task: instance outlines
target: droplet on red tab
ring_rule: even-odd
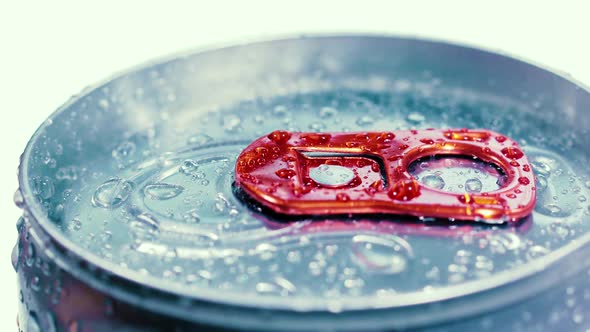
[[[510,160],[510,165],[514,167],[517,167],[521,165],[517,162],[518,161],[513,160],[511,162]]]
[[[310,134],[306,134],[301,136],[302,139],[310,143],[318,144],[325,143],[329,142],[331,140],[331,136],[330,134],[316,133],[312,133]]]
[[[264,156],[268,153],[268,149],[265,147],[257,147],[255,150],[256,153],[260,155]]]
[[[369,163],[369,161],[365,159],[358,159],[356,162],[356,166],[360,168],[367,166]]]
[[[275,172],[276,175],[281,178],[287,179],[291,178],[296,175],[296,172],[294,170],[288,169],[281,169]]]
[[[404,150],[408,148],[410,146],[406,144],[402,144],[400,145],[399,146],[399,150]]]
[[[374,172],[379,172],[380,170],[379,164],[375,162],[374,161],[371,165],[371,170]]]
[[[420,194],[420,185],[416,180],[412,179],[405,179],[397,182],[393,184],[391,189],[388,194],[389,197],[394,200],[407,201],[419,196]]]
[[[260,182],[260,180],[256,177],[250,174],[242,174],[241,177],[242,181],[251,183],[255,184],[259,184]]]
[[[389,132],[381,134],[377,137],[377,141],[383,143],[389,142],[395,138],[395,134],[391,133],[392,132]]]
[[[420,139],[420,143],[421,142],[425,144],[434,144],[434,140],[430,139]]]
[[[504,136],[499,136],[495,137],[496,141],[500,143],[502,143],[506,141],[508,139]]]
[[[520,184],[526,185],[530,184],[530,180],[526,177],[520,177],[518,180]]]
[[[523,171],[529,172],[531,169],[529,165],[524,165],[523,167]]]
[[[338,193],[336,196],[336,200],[341,201],[349,201],[350,199],[350,198],[347,194],[343,193]]]
[[[290,132],[277,130],[278,131],[273,131],[272,133],[267,136],[270,140],[278,144],[282,144],[288,141],[291,136]]]
[[[514,159],[519,159],[523,157],[525,155],[524,154],[520,149],[513,147],[507,147],[501,150],[501,151],[507,158]]]

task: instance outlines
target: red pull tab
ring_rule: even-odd
[[[496,133],[485,130],[439,130],[429,129],[388,132],[326,133],[301,133],[277,131],[256,140],[241,152],[236,164],[236,184],[258,202],[278,213],[296,215],[364,214],[368,213],[397,214],[465,220],[479,220],[493,222],[514,221],[530,214],[534,208],[535,200],[534,176],[528,161],[515,141]],[[446,192],[425,186],[416,181],[408,171],[408,165],[421,158],[435,155],[453,155],[472,156],[501,167],[508,179],[501,188],[493,192],[477,194],[470,193],[460,194]]]

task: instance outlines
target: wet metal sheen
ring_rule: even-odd
[[[585,331],[590,328],[590,182],[588,141],[590,122],[590,92],[568,79],[512,58],[480,50],[437,42],[389,37],[305,37],[230,47],[171,58],[119,75],[74,97],[46,120],[31,139],[21,159],[16,203],[24,212],[17,225],[19,237],[11,258],[18,275],[19,328],[23,331],[192,331],[196,330],[339,331]],[[487,129],[514,140],[520,148],[500,152],[520,164],[497,169],[486,160],[418,156],[407,169],[420,186],[469,198],[504,187],[508,178],[536,191],[536,205],[530,217],[494,225],[422,216],[322,215],[283,218],[250,201],[236,186],[235,169],[238,155],[255,140],[278,130],[275,140],[285,139],[280,133],[337,133],[420,131],[429,128]],[[318,169],[313,178],[329,187],[355,185],[356,178],[340,169]],[[535,175],[521,181],[506,173],[512,167]],[[289,168],[272,173],[279,180],[295,176]],[[372,168],[373,158],[358,160]],[[380,178],[379,172],[367,173],[367,177]],[[342,195],[335,198],[344,203],[350,198]],[[519,162],[521,152],[529,162]]]

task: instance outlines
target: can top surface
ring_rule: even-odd
[[[184,297],[246,307],[326,312],[406,307],[495,289],[541,271],[545,266],[563,260],[570,252],[590,241],[590,190],[588,138],[590,93],[552,73],[517,60],[479,50],[435,42],[384,37],[355,37],[306,38],[253,44],[188,55],[126,73],[72,99],[40,127],[26,149],[20,168],[20,183],[27,210],[49,239],[71,253],[65,260],[83,260],[115,277]],[[347,218],[317,216],[287,221],[248,203],[234,192],[234,167],[237,156],[252,140],[276,130],[325,132],[408,130],[414,128],[486,128],[509,136],[521,145],[536,176],[537,206],[532,216],[512,225],[491,225],[399,217],[356,216]],[[478,160],[455,158],[429,158],[410,166],[412,174],[425,185],[457,193],[493,191],[501,187],[501,171]]]

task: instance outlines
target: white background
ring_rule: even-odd
[[[17,186],[16,170],[19,156],[29,138],[46,117],[63,102],[86,86],[125,68],[162,55],[207,45],[314,32],[378,32],[428,37],[478,45],[493,50],[498,49],[571,74],[590,86],[590,2],[558,1],[549,6],[539,1],[489,1],[487,5],[476,1],[355,1],[314,1],[185,1],[150,2],[146,1],[48,1],[14,1],[10,3],[0,0],[0,171],[0,300],[0,331],[14,331],[17,299],[14,271],[10,263],[10,251],[16,240],[15,223],[20,214],[12,202],[12,196]]]

